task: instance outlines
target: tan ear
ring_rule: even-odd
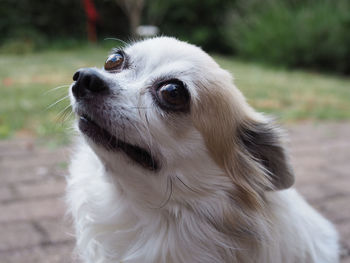
[[[294,182],[294,175],[287,155],[282,143],[282,132],[269,121],[264,122],[251,121],[245,123],[239,127],[238,134],[240,141],[241,150],[250,156],[255,163],[263,168],[273,186],[266,187],[269,190],[280,190],[288,188],[292,186]]]
[[[241,92],[232,84],[230,76],[227,72],[220,70],[215,71],[215,81],[208,81],[199,85],[198,92],[198,98],[193,103],[191,109],[192,120],[195,126],[202,135],[209,153],[218,166],[222,168],[225,173],[232,181],[235,187],[235,191],[234,198],[239,199],[239,202],[255,209],[264,205],[264,196],[263,192],[267,190],[276,190],[285,189],[291,186],[294,182],[294,176],[286,154],[282,145],[280,132],[270,124],[271,122],[252,109],[247,103]]]

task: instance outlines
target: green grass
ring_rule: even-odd
[[[69,85],[72,81],[72,76],[76,69],[83,67],[102,66],[109,50],[106,48],[85,46],[80,49],[64,51],[56,50],[24,55],[0,55],[0,138],[8,138],[14,136],[36,136],[52,143],[62,143],[67,142],[71,124],[69,119],[62,123],[59,113],[70,103],[67,98],[48,109],[46,108],[67,94],[68,86],[51,91],[50,90],[62,85]],[[256,64],[243,62],[227,57],[215,56],[216,60],[225,68],[234,73],[236,85],[240,88],[253,106],[259,110],[275,115],[281,120],[286,122],[304,120],[333,120],[350,119],[350,79],[299,71],[289,71],[271,68]]]
[[[350,119],[350,78],[336,76],[296,70],[290,71],[278,68],[267,67],[263,65],[250,63],[246,63],[230,58],[215,56],[217,62],[224,68],[230,71],[234,76],[236,86],[243,92],[250,104],[258,110],[264,112],[274,115],[280,120],[284,122],[292,122],[304,120],[343,120]]]
[[[80,49],[64,51],[60,50],[47,51],[22,55],[0,55],[0,139],[15,136],[37,136],[51,143],[62,143],[67,142],[68,135],[70,131],[71,124],[69,119],[63,122],[64,119],[62,110],[69,105],[69,99],[67,98],[56,104],[51,107],[50,105],[67,95],[68,86],[72,81],[72,75],[78,68],[94,66],[101,67],[103,64],[108,52],[106,48],[84,46]],[[54,89],[65,84],[65,87]]]

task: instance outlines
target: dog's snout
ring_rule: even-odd
[[[73,79],[75,82],[72,88],[73,93],[76,98],[80,98],[86,96],[87,94],[94,95],[98,94],[99,93],[108,89],[108,86],[104,78],[97,70],[89,68],[85,68],[87,69],[81,69],[75,72],[74,76],[73,74]]]

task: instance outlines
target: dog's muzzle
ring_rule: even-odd
[[[127,155],[131,159],[143,167],[151,171],[155,171],[159,169],[159,164],[155,157],[151,154],[149,150],[136,145],[131,144],[121,139],[108,129],[104,123],[107,122],[101,118],[106,118],[106,116],[100,115],[96,109],[98,109],[111,92],[111,89],[107,82],[105,77],[95,69],[91,68],[84,68],[75,72],[72,79],[76,82],[72,84],[72,92],[77,102],[76,112],[79,118],[78,123],[79,130],[86,136],[88,137],[95,143],[102,146],[110,151],[120,151]]]

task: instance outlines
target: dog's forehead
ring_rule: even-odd
[[[168,64],[173,64],[181,62],[184,65],[196,67],[203,67],[204,65],[213,66],[216,64],[211,57],[198,47],[176,39],[168,37],[158,37],[138,42],[132,45],[125,49],[126,53],[128,53],[134,63],[140,64],[144,67],[157,67],[162,66]]]
[[[193,99],[196,100],[201,93],[207,93],[211,90],[222,89],[219,87],[231,84],[231,75],[220,67],[215,60],[200,48],[194,45],[169,37],[158,37],[137,42],[124,49],[129,59],[131,72],[133,78],[142,82],[150,84],[154,80],[166,78],[174,78],[179,79],[187,85]]]

